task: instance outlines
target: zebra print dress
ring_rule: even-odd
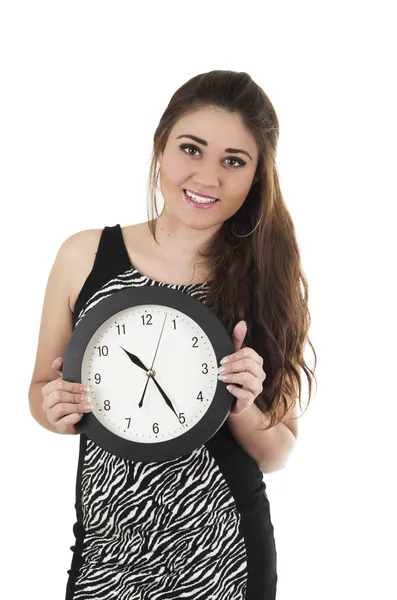
[[[207,443],[185,456],[164,462],[141,463],[120,458],[108,453],[81,433],[76,482],[76,521],[73,527],[75,542],[66,588],[66,600],[175,600],[180,599],[203,600],[275,600],[277,583],[276,550],[268,498],[262,473],[254,461],[238,444],[228,428],[227,421]],[[205,302],[207,283],[174,286],[156,281],[140,274],[131,264],[120,225],[103,229],[92,271],[87,278],[76,302],[73,323],[74,328],[89,310],[104,298],[126,287],[148,285],[161,285],[177,288]]]

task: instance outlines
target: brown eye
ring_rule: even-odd
[[[237,162],[240,166],[244,166],[246,163],[242,160],[238,158],[233,157],[229,157],[225,160],[237,161]]]
[[[191,149],[195,150],[200,151],[197,147],[191,144],[184,144],[180,146],[180,147],[183,152],[186,150],[184,149]],[[184,153],[188,154],[190,153],[186,152]]]
[[[201,153],[201,150],[196,146],[192,144],[182,144],[178,147],[180,147],[181,151],[185,153],[185,154],[189,154],[189,152],[185,152],[185,149],[189,149],[195,151],[197,151]],[[241,167],[245,166],[246,162],[239,158],[235,157],[228,157],[224,160],[232,161],[236,163]],[[195,156],[194,154],[190,154],[190,156]]]

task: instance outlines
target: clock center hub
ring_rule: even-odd
[[[153,369],[149,369],[146,373],[148,377],[154,377],[156,374],[155,370]]]

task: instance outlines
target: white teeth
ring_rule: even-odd
[[[188,196],[195,200],[195,202],[202,203],[212,203],[216,201],[216,200],[208,198],[204,198],[196,195],[186,190],[185,192],[187,196]]]

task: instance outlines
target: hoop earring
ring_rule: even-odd
[[[251,232],[247,234],[241,235],[235,233],[230,225],[229,224],[229,229],[230,229],[232,233],[238,237],[242,238],[243,237],[247,237],[253,233],[260,223],[261,221],[261,217],[258,222],[254,228]]]

